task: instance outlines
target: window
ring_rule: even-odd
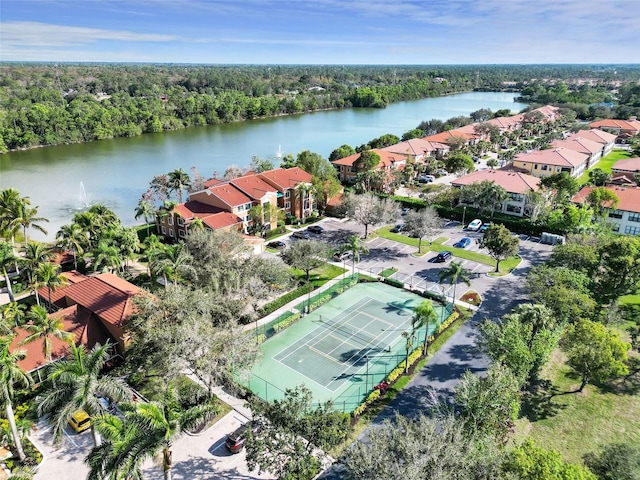
[[[542,171],[547,171],[547,165],[542,165],[541,168]]]
[[[243,212],[244,210],[244,205],[240,205],[238,206],[237,207],[237,211],[239,212]]]
[[[626,225],[624,234],[639,235],[640,233],[640,225],[639,227],[631,226],[627,226]]]
[[[537,170],[538,169],[538,165],[536,163],[534,166],[534,170]]]
[[[178,217],[177,222],[178,226],[184,226],[184,219],[180,217]]]
[[[610,223],[611,228],[612,232],[619,232],[620,228],[620,225],[617,223]]]
[[[161,229],[163,235],[166,235],[166,227],[162,226]]]
[[[285,209],[288,210],[291,208],[291,204],[290,202],[286,202],[285,205]]]
[[[173,230],[169,230],[169,235],[170,237],[174,237],[174,232]]]
[[[628,220],[632,222],[640,222],[640,213],[629,213]]]
[[[170,226],[174,225],[173,224],[173,216],[169,216],[167,219],[167,224]]]
[[[179,229],[178,232],[179,237],[184,238],[185,236],[185,231],[183,229]]]
[[[510,204],[507,204],[506,209],[507,212],[519,214],[522,212],[522,208],[523,207]]]
[[[511,200],[514,201],[522,202],[524,200],[524,196],[523,194],[513,193],[510,195]]]
[[[163,225],[165,223],[165,219],[166,218],[162,217],[161,216],[160,221]]]
[[[244,205],[244,209],[247,211],[249,211],[251,208],[251,203],[248,203]]]
[[[285,193],[285,198],[290,198],[291,194],[290,190],[287,190]]]
[[[622,219],[623,215],[623,212],[620,210],[613,210],[609,212],[608,216],[611,218]]]

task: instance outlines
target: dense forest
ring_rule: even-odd
[[[0,78],[0,154],[15,149],[82,142],[204,125],[240,121],[248,119],[332,109],[359,107],[383,108],[390,103],[418,99],[471,90],[505,90],[522,91],[522,100],[534,103],[563,103],[576,106],[579,117],[612,116],[617,113],[615,107],[603,106],[591,112],[588,104],[614,102],[617,87],[626,95],[629,102],[623,113],[631,114],[640,109],[640,65],[583,66],[579,65],[473,66],[232,66],[93,64],[31,64],[3,63]]]

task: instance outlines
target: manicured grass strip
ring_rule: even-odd
[[[442,243],[448,239],[444,237],[440,237],[433,241],[431,245],[423,239],[422,246],[423,253],[430,250],[436,252],[451,251],[456,257],[495,267],[496,263],[494,259],[487,255],[464,249],[456,248]],[[390,227],[383,227],[377,231],[378,236],[412,246],[418,247],[418,239],[412,238],[405,235],[393,233],[389,232]],[[507,259],[500,262],[500,271],[503,273],[509,273],[520,263],[521,258],[516,256]]]
[[[616,381],[610,388],[603,388],[593,385],[587,385],[582,393],[566,393],[578,389],[580,381],[565,364],[565,356],[557,349],[541,374],[542,379],[550,382],[549,386],[533,394],[523,408],[522,417],[517,423],[518,436],[523,437],[528,431],[530,437],[539,445],[558,450],[567,462],[582,463],[584,453],[599,452],[604,445],[611,443],[627,443],[640,445],[640,395],[636,392],[640,385],[637,375],[626,383],[620,380]]]
[[[379,275],[386,278],[392,275],[398,271],[398,269],[394,267],[393,267],[383,270]]]
[[[324,285],[328,281],[343,274],[346,270],[333,264],[326,263],[320,267],[310,271],[310,281],[317,287]],[[306,281],[306,275],[304,271],[295,269],[292,269],[293,274],[301,281]]]
[[[618,161],[623,159],[632,158],[633,156],[631,152],[624,150],[620,149],[616,149],[603,158],[590,169],[584,172],[577,180],[579,184],[583,184],[589,182],[589,170],[592,170],[599,167],[603,171],[611,173],[613,165]]]

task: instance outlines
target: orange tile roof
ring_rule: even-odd
[[[508,129],[520,126],[522,122],[524,115],[520,114],[512,116],[508,117],[497,117],[486,121],[490,124],[496,126],[502,130]]]
[[[602,151],[602,144],[586,138],[572,135],[563,140],[555,140],[551,145],[555,148],[565,148],[590,155]]]
[[[91,349],[98,343],[104,345],[108,340],[115,344],[113,339],[95,316],[91,315],[90,311],[78,305],[74,305],[51,314],[51,318],[61,318],[65,330],[74,334],[76,345],[84,345],[87,349]],[[18,362],[19,367],[25,371],[30,372],[50,362],[43,354],[43,340],[39,340],[23,345],[18,344],[31,334],[24,328],[15,328],[16,335],[11,343],[10,351],[25,350],[26,358]],[[51,345],[52,359],[58,359],[64,357],[69,351],[69,344],[56,338],[51,338]]]
[[[123,327],[125,321],[134,311],[132,297],[141,292],[140,288],[110,273],[104,273],[97,276],[87,278],[83,281],[63,287],[63,296],[69,298],[71,302],[82,306],[95,314],[105,322],[119,328]]]
[[[501,170],[479,170],[454,180],[450,183],[455,186],[466,186],[484,181],[489,181],[494,182],[498,185],[502,186],[507,192],[524,194],[530,191],[536,191],[539,189],[540,179],[527,174],[517,172]]]
[[[201,218],[205,216],[225,211],[220,208],[197,201],[189,201],[182,204],[177,204],[172,211],[187,220],[196,217]]]
[[[218,213],[201,217],[203,222],[207,226],[212,229],[218,229],[228,227],[242,223],[242,220],[237,216],[229,212],[221,212]]]
[[[419,138],[412,139],[393,145],[383,148],[382,151],[404,155],[410,155],[415,157],[423,155],[428,155],[432,152],[440,150],[448,150],[449,146],[442,143],[434,142]]]
[[[258,176],[264,177],[273,182],[279,188],[283,190],[294,188],[301,183],[306,183],[308,184],[312,182],[312,175],[298,167],[293,167],[288,169],[280,168],[259,173]]]
[[[600,121],[591,122],[589,125],[594,128],[604,128],[619,129],[622,131],[628,131],[637,133],[640,132],[640,121],[636,120],[605,119]]]
[[[545,105],[547,106],[540,107],[533,110],[533,111],[537,111],[541,113],[547,120],[556,120],[554,119],[561,115],[559,115],[559,107],[552,106],[550,105]]]
[[[456,129],[447,131],[425,137],[422,139],[429,141],[448,144],[447,143],[455,139],[461,137],[468,141],[475,138],[475,136]]]
[[[43,298],[47,299],[47,302],[51,298],[51,303],[55,304],[60,299],[64,296],[64,292],[65,286],[63,286],[51,291],[51,297],[49,297],[49,287],[43,287],[38,290],[38,294]],[[73,270],[66,272],[61,272],[60,275],[66,279],[67,284],[73,284],[78,283],[85,280],[89,277],[81,273]]]
[[[606,188],[616,194],[619,199],[617,209],[635,213],[640,213],[640,187],[609,186],[605,187]],[[589,186],[580,190],[571,200],[575,203],[582,203],[586,201],[586,199],[592,190],[597,187]]]
[[[565,148],[558,148],[543,150],[534,150],[530,152],[517,154],[514,160],[516,161],[520,161],[529,163],[570,167],[576,167],[583,163],[587,160],[588,156],[589,155]]]
[[[208,192],[215,195],[225,203],[231,207],[235,207],[241,205],[251,202],[251,199],[237,188],[229,183],[224,183],[213,186],[208,189]]]
[[[276,189],[255,175],[248,175],[231,180],[229,183],[254,200],[261,200],[266,195],[270,193],[277,193]]]
[[[615,142],[616,136],[607,132],[601,130],[595,129],[590,130],[583,130],[575,134],[581,137],[603,144],[609,144]]]
[[[618,170],[630,172],[636,172],[640,173],[640,157],[636,157],[634,158],[624,159],[617,162],[612,166],[612,170]]]
[[[213,179],[206,180],[204,183],[204,187],[207,188],[222,183],[226,183],[226,180],[224,180],[216,178],[211,178]]]
[[[376,152],[380,157],[380,161],[376,168],[379,168],[384,166],[388,166],[393,163],[398,162],[406,161],[406,157],[404,155],[393,153],[380,149],[372,149],[371,151]],[[356,161],[360,158],[361,153],[357,153],[331,162],[332,164],[337,165],[353,166]]]

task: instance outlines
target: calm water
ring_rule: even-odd
[[[49,219],[47,236],[34,231],[30,234],[35,238],[52,240],[60,226],[69,222],[74,212],[81,210],[87,201],[104,203],[114,210],[126,225],[135,225],[134,209],[153,176],[181,168],[188,172],[194,165],[203,176],[209,177],[216,171],[222,174],[229,165],[249,166],[252,156],[274,159],[279,149],[285,154],[309,150],[328,158],[330,152],[344,143],[354,147],[387,133],[400,136],[424,120],[437,119],[445,120],[454,116],[465,116],[481,108],[499,109],[508,108],[515,113],[526,106],[514,102],[514,94],[474,92],[449,96],[394,104],[384,109],[358,109],[321,112],[231,124],[192,128],[179,131],[145,135],[133,138],[122,138],[82,144],[43,148],[0,155],[0,189],[12,187],[20,191],[21,195],[30,197],[33,205],[39,206],[39,214]]]

